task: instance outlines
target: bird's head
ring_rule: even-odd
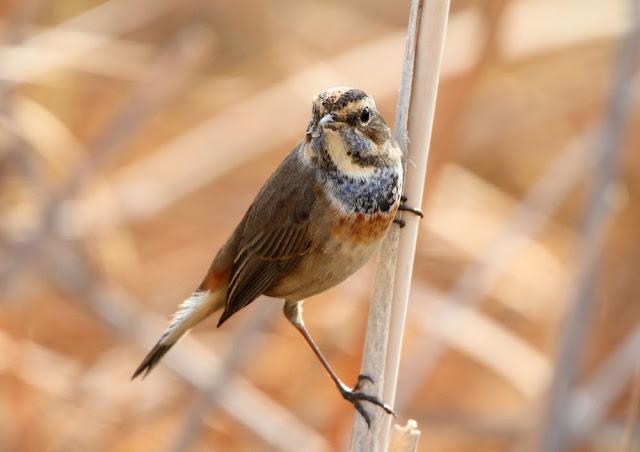
[[[393,139],[389,128],[376,108],[374,99],[362,90],[342,87],[325,90],[313,99],[312,116],[307,132],[307,141],[310,153],[326,163],[331,163],[344,173],[360,174],[372,171],[377,167],[383,167],[397,164],[401,158],[401,152]]]

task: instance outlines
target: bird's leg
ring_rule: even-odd
[[[425,217],[422,210],[406,205],[407,197],[403,195],[400,199],[401,201],[399,208],[398,206],[398,211],[405,211],[410,212],[421,218]],[[393,222],[399,225],[400,228],[403,228],[406,224],[403,219],[396,218]]]
[[[372,379],[365,375],[360,375],[356,384],[353,389],[344,384],[335,373],[332,368],[319,349],[305,327],[302,314],[302,301],[298,302],[294,302],[286,301],[284,305],[284,313],[287,318],[302,335],[334,382],[337,388],[345,399],[354,405],[355,409],[362,415],[369,428],[371,422],[370,417],[362,405],[362,401],[367,401],[384,409],[386,412],[395,416],[395,414],[391,407],[379,400],[377,397],[360,392],[359,388],[362,380],[367,380],[373,383]]]

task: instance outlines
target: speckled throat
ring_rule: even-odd
[[[370,166],[371,171],[360,174],[349,174],[340,170],[334,163],[324,148],[322,135],[314,140],[315,151],[311,161],[316,170],[316,178],[321,185],[325,185],[331,197],[345,213],[364,214],[387,213],[399,204],[402,191],[403,174],[401,164],[384,159],[377,161],[375,166]]]
[[[320,181],[326,184],[329,192],[334,201],[338,203],[345,213],[362,214],[388,213],[399,203],[401,195],[402,175],[401,167],[390,166],[392,167],[376,167],[369,176],[355,176],[345,174],[336,169],[319,172]]]

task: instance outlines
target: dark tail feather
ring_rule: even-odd
[[[132,380],[134,379],[144,372],[143,378],[147,376],[150,371],[155,367],[162,358],[169,350],[174,344],[162,344],[158,342],[147,355],[135,371],[131,378]]]

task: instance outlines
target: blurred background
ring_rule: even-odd
[[[0,445],[2,451],[286,450],[323,451],[346,448],[355,410],[341,398],[305,343],[281,315],[280,301],[255,302],[218,330],[212,318],[183,339],[148,378],[131,382],[129,376],[163,329],[178,303],[191,292],[269,174],[304,134],[313,95],[332,85],[354,85],[374,95],[386,119],[393,122],[409,7],[409,1],[206,0],[6,0],[0,4]],[[396,407],[400,424],[415,418],[422,431],[420,451],[524,451],[557,435],[570,451],[640,450],[637,419],[640,400],[640,119],[636,40],[623,40],[633,26],[632,2],[625,0],[452,0],[418,247]],[[343,284],[305,303],[309,330],[345,382],[354,383],[360,364],[373,262]]]

